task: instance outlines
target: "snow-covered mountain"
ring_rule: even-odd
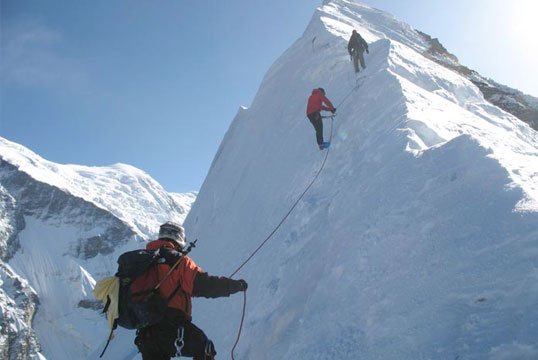
[[[538,286],[536,281],[538,224],[538,133],[504,109],[475,82],[481,76],[458,69],[457,60],[439,49],[435,40],[387,14],[350,0],[327,0],[316,12],[304,33],[269,69],[250,108],[241,108],[226,134],[199,194],[185,221],[188,237],[200,239],[192,257],[211,274],[230,275],[276,227],[325,164],[315,182],[271,239],[236,275],[249,281],[247,316],[235,359],[538,359]],[[171,213],[181,222],[195,196],[168,194],[146,174],[126,165],[98,168],[54,164],[7,140],[0,139],[0,256],[1,358],[38,358],[40,349],[49,359],[97,359],[107,336],[106,321],[99,315],[90,291],[95,279],[115,273],[117,255],[141,245]],[[226,358],[236,336],[242,308],[242,296],[195,301],[193,318],[215,342],[221,359]],[[325,120],[325,136],[333,141],[329,153],[317,150],[313,129],[305,116],[306,100],[312,89],[322,86],[339,111],[335,121]],[[352,29],[357,29],[370,45],[366,68],[356,80],[346,47]],[[138,359],[132,332],[119,329],[103,359]],[[487,79],[496,90],[503,87]]]
[[[467,77],[431,59],[431,39],[388,14],[349,0],[326,0],[315,14],[303,35],[269,69],[250,108],[240,110],[224,138],[198,197],[185,222],[188,232],[201,240],[195,258],[209,273],[231,274],[277,226],[318,172],[327,153],[318,151],[312,126],[305,117],[306,100],[313,88],[323,87],[339,111],[335,121],[325,120],[326,140],[332,132],[332,145],[322,173],[280,228],[236,276],[249,280],[247,318],[235,359],[538,359],[538,285],[537,281],[538,220],[538,132],[487,100],[479,87]],[[225,358],[235,339],[241,313],[242,297],[195,302],[194,318],[217,344],[217,349]],[[366,69],[356,78],[345,46],[354,28],[370,43]]]
[[[484,77],[477,72],[459,63],[458,59],[455,55],[450,53],[439,41],[439,40],[419,31],[417,32],[429,43],[429,47],[423,54],[434,61],[456,72],[465,77],[478,87],[486,100],[517,117],[521,120],[527,123],[536,130],[538,130],[538,99],[529,95],[525,94],[520,91],[498,83],[491,79]]]
[[[97,279],[115,273],[118,253],[143,246],[143,242],[154,237],[159,225],[170,219],[182,223],[195,197],[195,193],[169,194],[150,176],[131,166],[120,164],[107,167],[92,167],[56,164],[42,158],[25,147],[0,137],[0,305],[2,316],[0,327],[0,359],[33,359],[45,356],[49,359],[81,359],[105,337],[106,327],[98,310],[101,305],[93,298],[92,288]]]

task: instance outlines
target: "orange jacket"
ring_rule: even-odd
[[[329,100],[323,93],[320,89],[314,89],[308,100],[307,108],[306,113],[307,115],[323,110],[330,111],[334,111],[334,106]],[[328,107],[323,105],[324,102]]]
[[[159,289],[161,296],[166,299],[177,289],[175,294],[168,303],[168,307],[174,308],[180,310],[190,317],[192,312],[192,302],[191,300],[195,277],[203,271],[189,256],[183,256],[179,264],[163,282]],[[145,274],[147,283],[152,283],[156,284],[165,277],[170,268],[168,264],[160,264],[151,269]],[[155,250],[164,247],[169,247],[177,250],[173,242],[165,240],[156,240],[148,243],[146,247],[147,250]]]

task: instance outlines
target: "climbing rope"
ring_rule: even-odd
[[[288,217],[314,183],[319,176],[325,165],[331,147],[328,147],[324,159],[320,168],[310,183],[296,201],[290,209],[275,228],[266,238],[242,264],[228,277],[232,278],[244,265],[249,262],[252,257],[266,244],[273,235],[280,227]],[[232,360],[235,360],[234,351],[240,339],[246,311],[246,290],[244,293],[244,298],[242,314],[241,320],[238,332],[237,338],[231,351],[231,356]],[[332,140],[333,132],[333,121],[335,116],[334,114],[329,116],[325,116],[325,118],[331,118],[331,122],[330,141]]]
[[[346,95],[340,102],[336,107],[337,108],[339,108],[347,99],[353,92],[354,91],[359,88],[362,84],[362,82],[357,82],[357,83]],[[368,76],[358,78],[362,80],[363,79]]]
[[[320,174],[324,167],[329,154],[330,148],[329,147],[321,166],[317,173],[309,184],[290,209],[274,229],[260,244],[251,254],[230,276],[231,279],[236,273],[240,271],[245,264],[249,262],[251,258],[255,256],[255,255],[269,240],[280,227],[298,204],[299,202],[314,183]],[[354,91],[360,87],[363,83],[358,83],[351,89],[339,103],[336,108],[340,107]],[[322,116],[322,118],[331,118],[331,123],[330,138],[329,142],[332,141],[333,133],[333,121],[336,114],[326,116]]]
[[[318,171],[309,184],[275,228],[260,244],[250,255],[229,277],[231,278],[241,270],[272,237],[289,216],[304,196],[315,182],[324,168],[326,162],[330,151],[330,146],[326,153],[322,163]],[[246,312],[246,291],[244,291],[244,299],[241,320],[236,340],[231,351],[231,359],[235,360],[234,353],[235,349],[239,342]],[[352,92],[360,87],[363,83],[358,83],[349,91],[336,107],[340,107],[352,93]],[[326,116],[322,116],[322,118],[330,118],[331,120],[330,134],[329,141],[332,141],[333,133],[333,121],[336,114]]]
[[[236,340],[231,351],[231,359],[234,360],[235,360],[234,353],[235,349],[237,346],[240,339],[241,334],[244,321],[246,312],[246,290],[242,293],[244,293],[244,299],[243,304],[242,315],[238,332]]]
[[[260,244],[242,264],[230,275],[230,279],[245,266],[256,254],[270,239],[274,234],[280,227],[288,217],[295,208],[306,193],[311,187],[319,176],[324,167],[329,154],[330,148],[329,147],[321,166],[317,173],[314,177],[310,183],[303,192],[298,198],[286,214],[270,234]],[[336,115],[326,116],[331,118],[331,123],[330,140],[332,140],[333,130],[333,120]]]

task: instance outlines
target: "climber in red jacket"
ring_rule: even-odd
[[[326,111],[330,111],[334,114],[336,111],[336,109],[325,95],[325,90],[322,88],[318,88],[313,90],[308,100],[307,108],[306,113],[308,118],[314,127],[316,132],[316,138],[320,151],[328,147],[330,143],[323,141],[323,128],[322,119],[320,111],[324,110]]]

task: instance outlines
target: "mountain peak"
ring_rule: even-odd
[[[251,107],[237,115],[225,136],[198,197],[185,222],[188,233],[203,240],[209,250],[200,255],[199,264],[212,266],[212,272],[227,274],[244,261],[269,234],[274,234],[240,272],[249,281],[249,316],[238,356],[260,359],[391,358],[396,354],[402,358],[483,358],[504,352],[516,358],[523,353],[513,343],[538,353],[530,338],[538,334],[530,321],[511,322],[520,312],[538,315],[530,303],[516,300],[536,297],[536,287],[523,289],[514,284],[533,280],[534,266],[523,254],[531,250],[538,223],[538,141],[537,132],[511,114],[490,103],[472,79],[431,58],[442,51],[440,44],[386,13],[350,0],[324,1],[303,34],[269,69]],[[337,117],[324,120],[324,140],[331,140],[330,150],[319,151],[312,126],[305,115],[306,101],[312,90],[321,86],[337,109]],[[210,324],[213,335],[229,349],[234,338],[225,324],[234,323],[234,312],[224,314],[210,305],[201,304],[199,321]],[[365,54],[366,67],[355,76],[346,43],[355,28],[369,44],[369,54]],[[499,319],[500,327],[490,327],[492,319]],[[445,56],[455,63],[458,58]]]
[[[439,41],[384,12],[351,0],[325,0],[302,35],[269,69],[250,108],[241,108],[223,139],[203,185],[184,223],[189,237],[199,239],[195,261],[213,275],[227,275],[244,262],[238,276],[249,281],[247,318],[237,356],[246,359],[355,359],[426,358],[432,359],[479,358],[537,358],[537,319],[534,252],[538,220],[538,134],[515,116],[508,103],[533,100],[466,69]],[[90,292],[96,278],[114,274],[117,255],[143,245],[163,220],[183,219],[195,194],[168,194],[147,173],[122,163],[104,167],[54,164],[13,142],[0,138],[0,215],[1,253],[8,265],[0,262],[0,306],[16,314],[14,322],[40,304],[32,326],[46,353],[55,358],[79,358],[99,356],[106,330]],[[229,326],[237,322],[242,305],[236,297],[224,300],[227,312],[213,302],[195,303],[195,321],[210,333],[219,352],[230,350],[236,335]],[[314,130],[305,113],[307,100],[313,89],[321,87],[337,109],[336,116],[323,118],[323,136],[332,146],[320,152]],[[355,75],[346,44],[354,28],[367,40],[366,67]],[[130,332],[118,331],[106,356],[129,359],[137,357]],[[13,298],[23,292],[18,305]]]

